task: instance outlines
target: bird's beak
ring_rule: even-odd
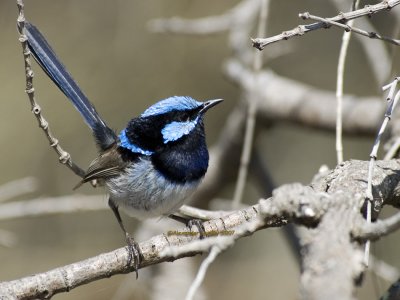
[[[205,113],[207,110],[216,105],[222,102],[224,100],[222,99],[213,99],[215,100],[211,100],[204,102],[204,106],[203,107],[200,111],[201,114]]]

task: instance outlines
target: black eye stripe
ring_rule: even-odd
[[[157,118],[157,117],[165,120],[165,124],[172,123],[170,122],[176,121],[181,122],[186,121],[193,120],[197,117],[198,113],[201,109],[201,108],[202,107],[191,110],[181,111],[178,110],[169,112],[165,114],[156,116],[153,116],[153,118]]]
[[[130,142],[145,150],[152,151],[157,151],[157,149],[161,149],[165,146],[163,137],[161,131],[168,124],[175,122],[184,122],[191,121],[197,118],[198,114],[201,109],[201,107],[195,109],[183,111],[176,110],[163,114],[135,118],[130,121],[126,129],[126,136]]]

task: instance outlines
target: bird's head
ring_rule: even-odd
[[[119,136],[119,146],[131,150],[132,152],[147,155],[151,155],[167,146],[186,138],[190,135],[197,135],[204,140],[204,135],[203,116],[208,109],[223,101],[219,99],[202,102],[197,101],[190,97],[182,96],[174,96],[158,102],[147,109],[137,118],[132,119],[124,130],[122,130]]]

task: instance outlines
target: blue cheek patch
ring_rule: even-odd
[[[131,143],[126,135],[126,134],[125,130],[122,130],[119,135],[119,138],[120,140],[118,145],[122,147],[131,150],[132,152],[142,154],[148,156],[152,155],[154,152],[146,150],[144,150],[141,148]]]
[[[164,143],[165,144],[172,141],[175,141],[188,134],[194,129],[197,123],[197,118],[196,120],[184,122],[172,122],[168,124],[163,128],[161,132],[163,137]]]

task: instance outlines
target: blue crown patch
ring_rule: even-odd
[[[146,117],[163,114],[176,110],[180,111],[196,109],[203,105],[203,103],[197,101],[190,97],[184,96],[174,96],[160,101],[151,106],[142,113],[140,117]]]

